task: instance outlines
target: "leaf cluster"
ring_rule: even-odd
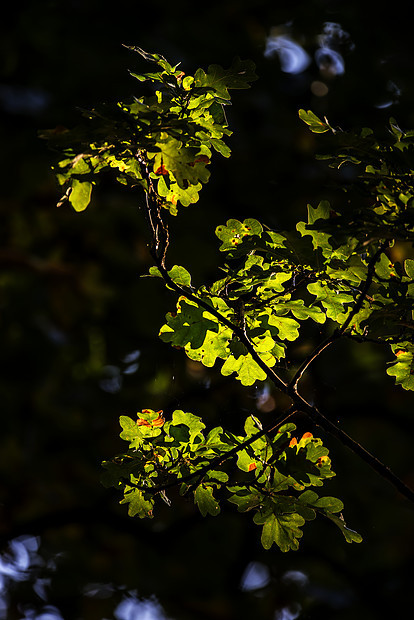
[[[302,323],[309,319],[318,325],[323,325],[329,335],[341,335],[388,344],[394,354],[398,351],[398,361],[387,372],[407,389],[412,389],[412,355],[414,271],[414,261],[408,258],[403,265],[393,265],[386,253],[388,243],[379,244],[375,239],[364,245],[353,235],[339,241],[329,232],[326,223],[338,216],[324,200],[315,209],[308,204],[308,222],[298,222],[297,233],[276,232],[264,229],[258,221],[249,219],[242,222],[233,219],[216,229],[216,234],[222,243],[220,249],[227,258],[222,270],[226,276],[195,291],[191,287],[191,276],[184,267],[175,266],[168,274],[178,286],[192,290],[190,298],[183,295],[179,298],[175,312],[167,314],[165,324],[160,331],[161,340],[183,349],[189,358],[210,367],[221,361],[221,373],[226,376],[233,374],[247,387],[268,376],[245,344],[249,342],[267,367],[272,368],[287,356],[289,344],[299,340]],[[151,275],[160,275],[156,269]]]
[[[396,240],[414,241],[414,193],[412,181],[414,170],[414,130],[405,131],[401,129],[395,119],[391,117],[385,135],[377,136],[371,128],[365,127],[360,130],[345,131],[331,126],[326,119],[322,121],[311,111],[300,110],[299,115],[313,133],[326,133],[326,143],[324,152],[319,154],[317,158],[328,162],[330,167],[337,169],[347,165],[352,171],[352,183],[342,185],[342,190],[350,194],[346,213],[339,214],[334,223],[330,222],[328,228],[339,237],[341,233],[345,236],[354,235],[362,239],[379,239],[388,238]]]
[[[214,64],[205,72],[199,68],[193,76],[187,75],[160,55],[148,53],[137,47],[129,48],[154,65],[154,71],[141,74],[130,72],[140,82],[146,82],[153,87],[155,93],[82,112],[89,123],[71,130],[60,128],[42,133],[63,156],[55,167],[56,177],[64,192],[59,205],[67,199],[76,211],[83,211],[90,203],[92,190],[103,172],[113,172],[118,182],[131,188],[139,186],[146,192],[152,191],[156,193],[163,207],[175,215],[179,204],[185,206],[197,202],[202,185],[208,181],[210,174],[208,167],[214,150],[225,157],[230,157],[230,149],[223,139],[232,134],[227,125],[224,107],[230,103],[229,90],[246,88],[255,77],[253,63],[236,58],[228,71]]]
[[[223,107],[230,102],[229,89],[245,88],[256,78],[253,64],[236,58],[229,70],[215,65],[189,76],[161,56],[131,48],[155,66],[155,71],[132,76],[155,87],[155,93],[101,112],[86,113],[91,122],[89,129],[49,133],[66,156],[56,167],[57,177],[71,205],[79,212],[89,204],[91,190],[102,170],[114,170],[118,181],[132,188],[140,186],[147,197],[143,206],[152,237],[151,252],[155,262],[148,275],[160,278],[178,297],[175,311],[168,313],[159,337],[209,369],[217,364],[224,376],[234,375],[245,387],[267,379],[292,400],[292,406],[267,427],[250,415],[240,436],[218,426],[209,430],[198,416],[178,410],[167,421],[161,412],[142,410],[136,420],[121,415],[122,439],[130,443],[128,451],[105,463],[104,485],[118,487],[131,516],[151,517],[158,498],[170,504],[170,491],[177,486],[182,495],[191,495],[202,514],[216,516],[224,499],[237,506],[238,512],[252,511],[254,522],[262,527],[262,544],[267,550],[275,543],[283,551],[297,549],[305,522],[321,514],[338,526],[348,542],[360,542],[361,536],[345,527],[340,499],[320,496],[308,487],[320,487],[333,474],[327,448],[309,432],[296,438],[294,423],[283,424],[300,410],[352,449],[412,499],[414,494],[382,464],[304,399],[298,383],[313,361],[340,338],[374,342],[389,348],[394,357],[386,370],[405,390],[414,390],[414,309],[414,259],[393,262],[390,250],[397,241],[414,241],[413,196],[411,182],[414,132],[403,132],[392,119],[386,141],[376,137],[370,129],[345,133],[318,118],[313,112],[301,110],[299,116],[313,132],[328,137],[334,154],[322,155],[336,169],[345,164],[355,166],[355,183],[342,188],[351,195],[356,186],[365,199],[351,201],[339,211],[323,200],[315,207],[308,205],[307,221],[299,221],[294,231],[271,230],[254,219],[231,219],[216,229],[223,261],[218,280],[195,287],[190,272],[183,266],[165,267],[169,235],[162,208],[175,216],[179,202],[183,207],[198,201],[198,192],[209,177],[207,166],[214,150],[227,157],[231,154],[224,138],[230,135]],[[308,356],[296,359],[305,321],[317,343]]]
[[[354,185],[362,186],[371,201],[350,202],[345,213],[334,212],[326,200],[315,209],[308,205],[308,223],[298,223],[297,228],[302,235],[311,235],[314,249],[322,254],[326,269],[324,275],[312,289],[326,305],[325,296],[331,296],[333,282],[346,285],[344,289],[335,291],[336,295],[357,293],[359,302],[348,326],[348,334],[364,340],[371,339],[387,343],[396,357],[386,372],[407,390],[414,390],[413,340],[414,326],[413,298],[414,294],[414,260],[410,258],[394,264],[390,259],[388,249],[400,241],[413,243],[414,239],[414,192],[412,182],[414,171],[414,131],[403,132],[394,119],[390,119],[387,139],[379,139],[369,127],[359,131],[344,132],[323,122],[311,112],[300,110],[300,116],[313,132],[320,133],[319,127],[333,134],[329,147],[334,149],[334,154],[326,154],[320,157],[329,161],[332,167],[339,168],[345,164],[354,165],[357,175]],[[369,275],[369,292],[363,289]]]
[[[348,542],[361,540],[360,536],[347,528],[340,513],[343,507],[342,501],[332,497],[321,497],[309,487],[321,487],[325,480],[334,476],[327,450],[321,440],[306,432],[299,440],[293,434],[296,429],[295,424],[289,423],[265,431],[253,416],[247,418],[244,427],[244,435],[236,435],[219,427],[212,428],[206,435],[204,422],[193,414],[177,410],[173,412],[171,420],[166,422],[161,412],[146,410],[139,413],[136,421],[124,415],[120,419],[122,429],[121,438],[130,443],[128,451],[103,465],[106,471],[102,482],[107,486],[115,486],[123,491],[125,497],[120,501],[129,505],[129,516],[152,517],[156,500],[160,499],[170,505],[169,491],[177,485],[182,496],[191,494],[202,515],[217,516],[220,512],[220,502],[227,501],[236,505],[239,512],[252,512],[254,522],[262,526],[262,543],[267,550],[274,543],[283,551],[297,549],[302,532],[301,528],[306,521],[315,519],[317,514],[327,517],[339,527]]]

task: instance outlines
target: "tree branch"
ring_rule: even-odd
[[[392,471],[392,470],[341,429],[331,422],[327,417],[314,408],[312,416],[316,422],[331,434],[341,441],[341,443],[350,449],[367,463],[368,465],[389,482],[403,495],[414,503],[414,491],[409,487],[396,475]]]
[[[414,491],[409,487],[397,476],[392,472],[390,468],[383,463],[366,449],[330,420],[315,407],[309,404],[304,398],[297,394],[295,398],[295,402],[297,406],[297,410],[307,414],[314,422],[336,438],[344,445],[363,460],[382,477],[389,481],[399,492],[414,503]]]
[[[320,412],[317,408],[309,404],[298,392],[298,382],[312,362],[329,346],[336,340],[343,335],[360,309],[371,285],[375,272],[375,266],[385,248],[389,245],[388,239],[382,242],[374,255],[368,263],[367,277],[354,306],[343,325],[317,347],[302,364],[289,384],[283,381],[273,369],[262,360],[242,327],[234,324],[207,302],[190,291],[186,290],[172,280],[165,265],[166,252],[168,247],[168,230],[162,219],[160,205],[147,169],[145,169],[150,190],[146,194],[146,216],[151,229],[153,242],[151,248],[151,253],[158,268],[164,280],[169,287],[200,306],[217,318],[222,324],[230,328],[244,345],[255,361],[277,388],[292,399],[293,403],[288,417],[292,416],[296,411],[302,411],[306,414],[326,431],[333,435],[368,464],[381,476],[386,479],[403,495],[409,500],[414,502],[414,492],[386,466],[378,459]],[[190,479],[197,475],[202,476],[213,466],[234,455],[245,446],[242,444],[227,452],[224,457],[220,456],[210,462],[198,471],[180,479],[180,483]],[[177,484],[173,482],[154,488],[152,492],[160,492]],[[248,445],[270,430],[264,429],[244,445]],[[149,492],[149,487],[137,487],[141,490]]]
[[[234,333],[244,345],[254,360],[259,366],[281,391],[286,392],[286,383],[280,378],[278,374],[265,363],[255,349],[243,328],[231,322],[228,318],[224,316],[213,306],[209,304],[203,299],[174,282],[170,276],[165,265],[165,260],[168,243],[162,245],[162,254],[159,253],[158,248],[161,244],[154,241],[151,247],[151,254],[166,284],[179,294],[196,303],[218,319],[224,325],[231,329]],[[168,232],[162,219],[159,205],[157,199],[149,197],[146,193],[146,214],[151,230],[154,239],[165,238],[168,240]]]

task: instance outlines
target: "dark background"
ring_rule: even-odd
[[[306,203],[329,197],[334,207],[343,199],[335,176],[313,158],[319,142],[298,120],[297,109],[309,108],[345,129],[357,126],[384,127],[393,115],[402,127],[414,127],[413,37],[405,3],[311,1],[303,2],[124,2],[31,0],[10,5],[2,21],[0,64],[1,154],[0,245],[0,398],[2,413],[0,448],[1,503],[0,618],[156,620],[160,618],[189,619],[373,619],[398,617],[411,607],[413,550],[412,507],[386,482],[332,438],[321,435],[330,448],[336,475],[324,491],[345,501],[345,519],[365,537],[361,545],[348,545],[329,523],[308,523],[299,552],[262,551],[259,528],[246,516],[225,508],[219,518],[200,518],[190,501],[159,509],[158,518],[148,522],[128,518],[117,494],[100,486],[100,462],[123,450],[117,418],[148,407],[169,413],[178,407],[202,416],[207,422],[236,428],[245,415],[285,404],[273,389],[241,388],[235,381],[191,362],[156,338],[165,313],[172,308],[175,299],[156,281],[138,278],[151,266],[144,220],[137,199],[108,182],[100,187],[87,211],[78,215],[66,206],[56,210],[58,191],[50,169],[55,156],[37,136],[38,130],[77,123],[78,109],[139,94],[139,85],[126,71],[144,68],[139,58],[121,46],[125,43],[160,53],[189,73],[215,62],[227,67],[235,55],[256,61],[259,79],[249,91],[235,92],[230,111],[232,159],[214,158],[211,181],[203,191],[201,201],[172,222],[171,262],[187,266],[198,284],[215,277],[219,258],[213,229],[230,217],[256,217],[272,227],[291,228],[306,215]],[[306,391],[339,424],[412,486],[413,396],[396,387],[383,370],[390,356],[372,345],[355,346],[345,342],[326,352],[306,379]],[[264,57],[267,38],[275,27],[283,28],[306,50],[313,62],[301,74],[283,72],[278,56]],[[317,66],[314,56],[325,22],[337,23],[348,35],[339,48],[345,63],[345,73],[335,76]],[[314,95],[315,81],[326,85],[325,96]]]

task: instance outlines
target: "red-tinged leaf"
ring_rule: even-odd
[[[303,434],[302,439],[312,438],[313,436],[313,434],[309,432],[307,432]]]
[[[166,169],[164,164],[163,163],[155,170],[155,174],[161,176],[159,175],[164,175],[164,176],[169,174],[168,170]]]
[[[165,422],[165,420],[162,414],[163,414],[162,410],[159,411],[155,413],[159,413],[158,417],[153,420],[148,421],[142,418],[138,417],[137,424],[138,426],[157,427],[162,427]],[[143,413],[151,413],[151,411],[149,410],[143,410]]]
[[[290,440],[289,447],[294,447],[298,443],[296,438],[294,437]]]
[[[327,456],[322,456],[317,460],[316,465],[318,467],[322,467],[328,460],[329,462],[329,457]]]
[[[141,418],[138,418],[137,423],[138,426],[147,426],[147,427],[151,426],[150,422],[147,421]]]
[[[157,418],[152,422],[152,426],[157,427],[162,427],[165,422],[165,420],[163,416],[161,415],[159,415],[158,418]]]
[[[253,462],[249,465],[248,470],[249,472],[254,470],[257,469],[257,466],[255,462]]]

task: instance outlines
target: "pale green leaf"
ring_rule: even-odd
[[[92,189],[92,183],[87,181],[81,181],[74,178],[72,181],[71,190],[69,196],[69,201],[73,207],[78,213],[86,209],[90,202]]]

